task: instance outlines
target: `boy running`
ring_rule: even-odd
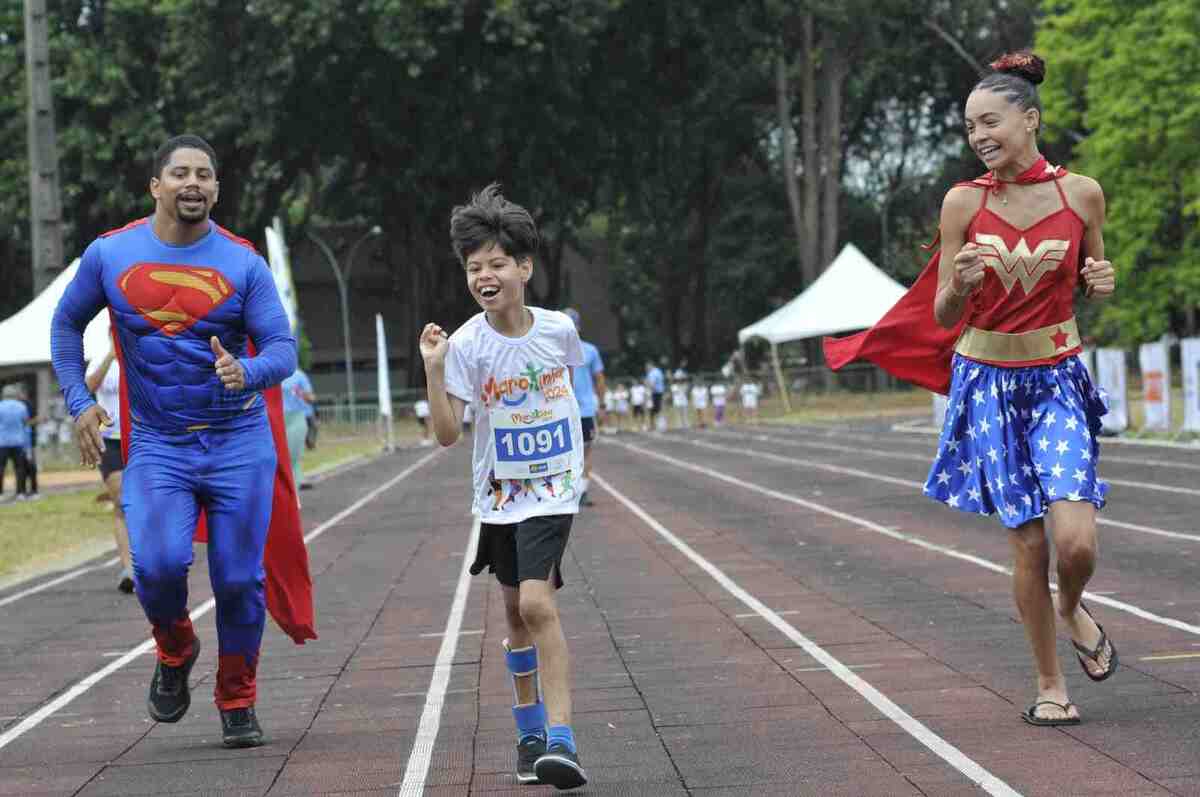
[[[517,778],[522,783],[542,782],[564,790],[584,785],[588,779],[579,761],[571,724],[568,654],[555,600],[555,590],[562,586],[560,565],[580,496],[576,485],[583,472],[583,431],[569,369],[585,362],[576,326],[563,313],[525,306],[525,286],[531,277],[539,236],[529,211],[504,199],[494,183],[451,213],[451,237],[454,251],[464,266],[468,290],[483,310],[448,337],[437,324],[426,324],[420,339],[434,434],[443,447],[455,444],[466,407],[475,407],[473,471],[474,509],[481,517],[480,544],[472,575],[488,566],[503,587],[509,638],[504,642],[506,663],[513,680],[517,734]]]

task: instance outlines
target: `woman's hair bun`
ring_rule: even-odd
[[[1030,51],[1022,51],[1003,55],[989,65],[994,72],[1018,75],[1034,85],[1042,83],[1045,77],[1046,66],[1044,60]]]

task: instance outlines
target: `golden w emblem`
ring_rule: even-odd
[[[1010,293],[1017,280],[1021,282],[1026,294],[1030,293],[1044,275],[1055,270],[1066,257],[1070,244],[1067,240],[1046,239],[1041,241],[1032,252],[1023,236],[1011,252],[1001,236],[977,233],[975,239],[980,248],[980,255],[985,265],[994,271],[1004,286],[1006,293]]]

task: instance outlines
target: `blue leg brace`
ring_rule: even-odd
[[[536,645],[513,650],[506,639],[503,643],[507,668],[513,680],[514,699],[513,714],[518,732],[518,739],[523,740],[531,735],[546,739],[547,715],[540,688]],[[518,677],[532,677],[536,699],[534,703],[521,704],[517,683]]]

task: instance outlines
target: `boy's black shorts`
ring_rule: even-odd
[[[101,455],[99,466],[100,473],[102,480],[106,481],[111,473],[123,471],[125,465],[120,440],[105,439],[105,449]]]
[[[521,581],[533,579],[548,581],[552,578],[555,589],[562,588],[561,562],[567,543],[574,515],[562,514],[533,517],[514,524],[481,524],[479,547],[469,573],[476,576],[487,566],[502,585],[517,588]]]
[[[594,442],[596,429],[594,417],[584,417],[580,419],[584,443],[589,443]]]

